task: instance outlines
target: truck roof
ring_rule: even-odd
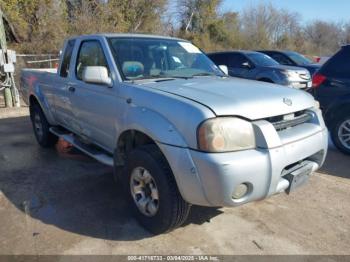
[[[74,36],[70,37],[69,39],[89,38],[90,37],[104,37],[109,38],[113,37],[116,38],[118,37],[123,38],[127,37],[132,38],[145,38],[164,39],[182,41],[186,41],[186,42],[188,41],[184,39],[167,36],[156,35],[148,34],[128,33],[100,33],[98,34],[93,34]]]

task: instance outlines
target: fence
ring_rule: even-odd
[[[26,67],[27,68],[54,68],[58,62],[59,60],[59,55],[57,54],[17,54],[17,64],[18,64],[20,68]]]

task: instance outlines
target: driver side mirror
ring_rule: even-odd
[[[219,65],[219,67],[221,70],[222,71],[227,75],[228,75],[228,67],[225,65]]]
[[[109,87],[112,87],[112,80],[108,75],[108,71],[106,67],[102,66],[88,66],[84,68],[82,75],[82,80],[87,83],[96,84],[105,85]]]
[[[251,69],[252,67],[250,63],[249,62],[246,62],[242,63],[242,68],[247,69]]]

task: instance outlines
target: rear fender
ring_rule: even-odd
[[[30,105],[32,108],[33,98],[41,108],[47,120],[50,125],[55,125],[56,123],[56,122],[51,110],[45,97],[41,91],[40,87],[36,86],[35,86],[32,92],[30,93],[29,98]]]

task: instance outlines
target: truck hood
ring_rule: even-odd
[[[314,100],[312,96],[303,91],[273,84],[249,80],[227,77],[228,78],[212,77],[197,77],[190,79],[177,79],[172,81],[156,82],[151,82],[143,83],[142,86],[147,86],[154,89],[165,92],[195,101],[209,108],[218,116],[240,116],[252,120],[263,119],[263,118],[286,114],[303,110],[314,106]]]

